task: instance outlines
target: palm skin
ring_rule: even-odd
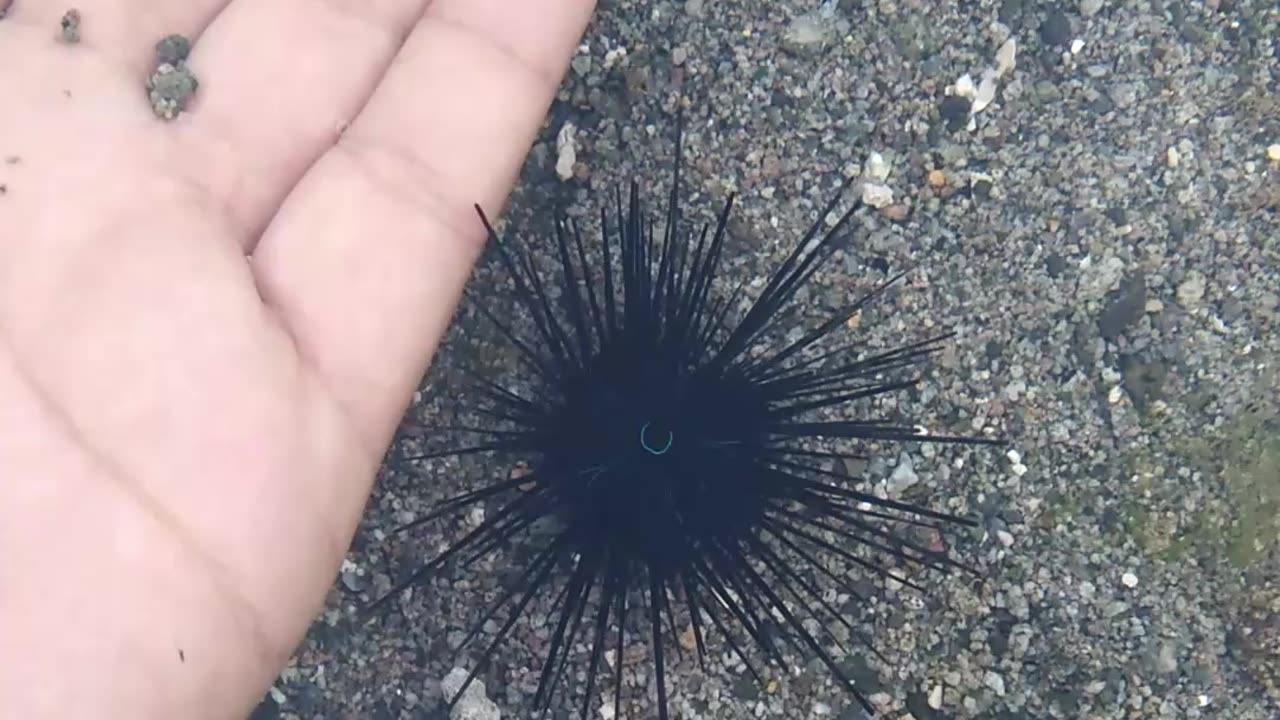
[[[470,206],[500,207],[592,9],[592,0],[556,0],[514,4],[501,0],[183,0],[96,0],[79,2],[84,40],[76,46],[57,42],[60,6],[17,0],[0,23],[0,340],[0,717],[244,717],[285,661],[319,608],[357,523],[383,452],[444,328],[484,236]],[[190,63],[202,84],[190,111],[171,124],[154,118],[142,90],[156,40],[174,31],[196,38]]]

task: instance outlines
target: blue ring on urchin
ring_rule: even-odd
[[[493,428],[457,428],[486,438],[478,444],[403,458],[407,461],[499,451],[532,460],[529,471],[445,500],[402,531],[494,499],[501,506],[445,551],[416,569],[372,605],[371,611],[455,561],[467,566],[520,536],[537,547],[517,586],[494,602],[464,640],[464,648],[501,612],[506,615],[453,701],[463,693],[537,596],[553,594],[554,627],[532,708],[545,714],[566,673],[570,651],[585,631],[591,646],[581,718],[588,718],[605,646],[614,647],[614,712],[621,719],[624,626],[642,607],[648,626],[660,720],[668,719],[665,642],[677,641],[676,616],[687,617],[700,663],[705,661],[707,633],[714,630],[760,683],[764,681],[744,648],[748,639],[779,665],[784,662],[776,636],[800,652],[814,653],[869,713],[873,708],[822,641],[804,626],[807,617],[857,630],[823,595],[822,584],[860,598],[845,575],[854,566],[919,589],[883,561],[943,570],[965,566],[900,534],[899,525],[976,524],[965,518],[854,490],[847,479],[822,464],[859,456],[843,450],[811,450],[813,439],[997,444],[998,440],[929,434],[916,426],[884,418],[822,420],[814,414],[905,390],[920,380],[902,375],[938,350],[951,333],[862,356],[856,343],[825,349],[820,345],[901,274],[796,339],[759,351],[786,316],[783,310],[831,253],[860,204],[856,201],[826,231],[821,229],[844,195],[833,198],[744,313],[731,321],[740,293],[718,294],[716,284],[733,197],[724,204],[714,225],[689,234],[680,224],[680,136],[663,232],[658,238],[633,181],[625,208],[616,194],[614,223],[601,209],[601,260],[593,271],[578,228],[559,212],[553,225],[560,297],[554,297],[528,254],[499,237],[478,205],[476,209],[519,300],[532,318],[532,332],[519,333],[472,293],[466,297],[514,347],[535,388],[525,394],[490,379],[477,379]],[[529,533],[534,524],[551,517],[559,523],[551,533]]]

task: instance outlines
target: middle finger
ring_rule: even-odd
[[[245,252],[252,252],[255,241],[283,198],[314,160],[337,140],[346,122],[362,108],[429,0],[236,0],[215,19],[193,49],[190,64],[202,83],[191,112],[177,130],[184,142],[194,143],[204,182],[221,200],[241,232]]]

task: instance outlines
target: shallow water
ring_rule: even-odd
[[[1004,449],[919,443],[874,447],[869,461],[844,468],[860,486],[971,515],[980,527],[947,536],[952,556],[977,568],[979,576],[920,574],[923,593],[853,574],[873,599],[845,610],[885,658],[852,645],[842,664],[885,718],[1272,718],[1280,716],[1280,370],[1280,159],[1268,158],[1268,146],[1280,142],[1280,13],[1269,3],[1222,0],[1195,4],[980,2],[938,11],[921,2],[613,2],[599,10],[517,189],[509,219],[515,228],[545,228],[546,208],[560,200],[589,225],[615,184],[637,177],[657,193],[667,189],[677,96],[685,97],[688,217],[709,219],[729,192],[739,193],[725,252],[725,279],[754,290],[790,250],[843,175],[859,176],[871,186],[862,196],[882,207],[859,214],[847,243],[815,277],[798,304],[810,313],[837,307],[908,268],[902,287],[859,316],[848,331],[874,351],[949,329],[957,333],[928,369],[922,387],[892,408],[945,431],[1007,437]],[[511,471],[513,458],[467,457],[384,474],[327,611],[259,711],[259,717],[444,717],[439,684],[454,666],[470,669],[476,653],[452,650],[495,592],[530,558],[514,551],[413,592],[384,624],[354,625],[350,613],[467,529],[465,523],[439,522],[406,539],[381,540],[442,497]],[[863,709],[811,656],[795,652],[758,687],[719,643],[703,671],[688,651],[666,673],[674,718],[860,718]],[[464,311],[429,378],[415,417],[465,416],[475,397],[460,394],[462,364],[521,384],[515,357],[478,315]],[[549,630],[535,611],[481,676],[488,696],[510,718],[532,698]],[[628,717],[652,717],[655,692],[642,625],[626,649]],[[577,168],[568,182],[556,177],[556,139],[567,122],[575,125]],[[491,257],[473,280],[482,295],[507,298]],[[564,709],[575,717],[585,676],[569,674]]]

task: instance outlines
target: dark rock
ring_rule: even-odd
[[[1042,41],[1049,46],[1066,46],[1072,38],[1072,28],[1069,18],[1060,10],[1053,10],[1041,25],[1039,30]]]
[[[951,132],[956,132],[962,129],[967,125],[972,105],[968,98],[953,95],[943,98],[939,106],[940,115],[947,125],[947,129]]]
[[[1099,317],[1098,322],[1100,335],[1107,340],[1113,340],[1118,337],[1129,327],[1138,321],[1143,315],[1147,298],[1146,293],[1145,277],[1139,273],[1124,280],[1115,296],[1103,310]]]
[[[160,40],[155,46],[157,63],[168,63],[174,65],[185,60],[188,56],[190,51],[190,41],[184,36],[177,34],[172,34]]]
[[[905,703],[907,709],[916,720],[932,720],[939,717],[938,713],[928,705],[928,699],[926,694],[922,692],[914,692],[907,695]]]
[[[1067,265],[1065,258],[1056,253],[1052,253],[1045,259],[1045,269],[1047,274],[1052,278],[1060,277],[1065,270]]]

